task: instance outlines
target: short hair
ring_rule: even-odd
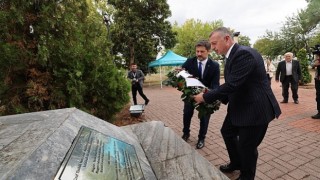
[[[229,35],[232,39],[233,37],[233,35],[229,29],[225,27],[220,27],[216,29],[211,32],[209,37],[211,37],[213,34],[214,33],[218,32],[224,35],[224,36]]]
[[[283,55],[285,56],[289,55],[289,56],[293,57],[293,53],[292,52],[288,52]]]
[[[138,65],[136,63],[131,63],[131,65],[129,66]]]
[[[211,48],[211,43],[210,45],[209,41],[205,40],[201,40],[197,42],[195,46],[196,47],[200,47],[198,46],[205,47],[205,49],[209,51]]]

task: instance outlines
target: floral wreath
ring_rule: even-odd
[[[212,103],[205,103],[205,102],[198,104],[197,105],[192,96],[196,95],[202,92],[207,93],[209,89],[207,87],[193,86],[187,86],[185,78],[181,76],[178,76],[178,73],[181,71],[177,69],[174,69],[167,74],[168,79],[167,79],[162,83],[167,86],[171,86],[177,88],[177,90],[181,91],[182,93],[181,97],[182,101],[191,103],[195,109],[199,112],[198,114],[198,118],[200,118],[204,116],[212,114],[216,111],[219,110],[221,103],[218,99]]]

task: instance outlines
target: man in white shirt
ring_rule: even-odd
[[[280,103],[288,103],[288,99],[289,93],[288,91],[290,85],[291,86],[292,96],[293,99],[295,104],[299,104],[298,97],[298,86],[299,82],[301,79],[301,70],[299,61],[295,60],[293,60],[293,53],[289,52],[288,52],[284,54],[285,60],[280,62],[279,63],[276,72],[276,82],[279,82],[279,78],[280,76],[280,81],[282,84],[282,93],[283,99]]]

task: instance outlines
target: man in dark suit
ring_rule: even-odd
[[[137,69],[137,64],[133,63],[132,63],[130,68],[132,69],[128,72],[127,78],[131,80],[131,84],[132,84],[131,88],[134,105],[137,105],[137,100],[136,95],[137,97],[137,91],[138,91],[140,95],[145,101],[145,105],[147,105],[149,102],[149,100],[143,92],[143,91],[144,73],[140,70]]]
[[[235,43],[232,37],[232,33],[224,26],[213,31],[210,36],[211,48],[218,54],[223,55],[227,58],[224,71],[225,83],[213,90],[194,96],[195,102],[200,103],[205,102],[210,103],[218,99],[225,103],[229,103],[226,116],[222,126],[221,131],[230,159],[230,163],[219,167],[222,172],[231,172],[235,170],[240,170],[240,175],[238,179],[245,180],[253,180],[255,176],[258,153],[257,147],[260,145],[266,133],[269,122],[278,117],[282,113],[269,84],[264,65],[263,59],[257,51],[249,47],[239,45]]]
[[[293,60],[293,53],[289,52],[288,52],[284,54],[285,60],[280,62],[279,63],[276,72],[276,82],[279,82],[279,74],[280,76],[280,81],[282,84],[282,93],[283,99],[280,103],[288,103],[288,98],[289,94],[288,90],[290,85],[291,85],[292,94],[292,98],[293,98],[295,104],[299,104],[298,97],[298,84],[301,79],[301,70],[299,61],[295,60]]]
[[[219,64],[208,57],[210,50],[210,43],[207,41],[200,41],[195,45],[196,51],[196,57],[190,58],[185,62],[182,66],[188,73],[193,75],[193,77],[198,78],[204,85],[210,89],[213,89],[219,86],[220,74]],[[190,136],[190,126],[192,117],[194,112],[194,108],[192,104],[186,101],[184,105],[183,116],[183,135],[182,137],[186,142]],[[207,132],[209,121],[211,115],[209,114],[200,119],[200,128],[198,136],[198,141],[196,147],[198,149],[204,148],[206,134]]]
[[[312,67],[315,68],[314,83],[315,81],[316,97],[317,107],[318,113],[312,116],[310,116],[314,119],[320,119],[320,45],[316,45],[315,48],[316,49],[312,52],[314,55],[314,61],[312,63]]]

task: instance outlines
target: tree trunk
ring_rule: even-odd
[[[130,53],[130,64],[129,65],[135,62],[134,59],[134,47],[133,43],[130,43],[129,47]]]

